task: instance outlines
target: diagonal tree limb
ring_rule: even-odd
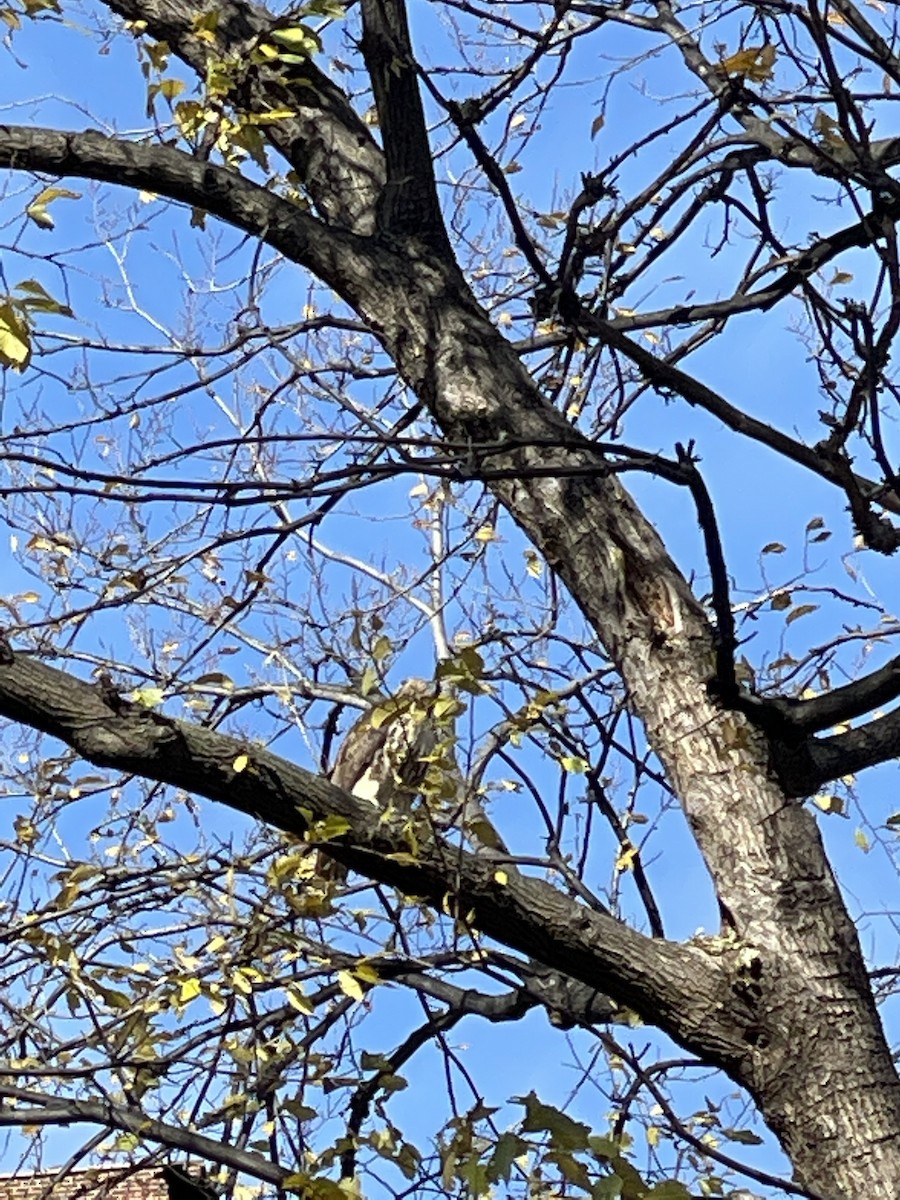
[[[744,1002],[730,988],[724,959],[713,959],[697,949],[643,936],[607,914],[586,909],[541,880],[521,875],[511,866],[505,866],[501,878],[495,862],[434,838],[413,856],[402,832],[372,821],[370,805],[268,751],[208,729],[120,701],[114,708],[104,690],[5,646],[0,664],[0,714],[63,740],[88,761],[169,784],[222,803],[294,835],[303,836],[312,821],[336,813],[351,826],[346,845],[328,844],[335,857],[355,869],[441,907],[449,894],[460,914],[472,912],[478,930],[610,996],[670,1031],[679,1040],[727,1063],[744,1053],[737,1030],[753,1020]],[[241,770],[234,767],[239,758],[250,759]]]
[[[340,285],[353,270],[354,255],[370,260],[372,252],[367,239],[324,223],[287,199],[275,195],[230,168],[198,160],[186,152],[167,145],[123,140],[94,131],[62,131],[32,126],[0,125],[0,166],[59,175],[69,175],[158,192],[171,199],[207,212],[280,250],[298,264],[305,265],[332,286]]]
[[[824,694],[807,699],[798,699],[758,697],[753,701],[756,707],[769,710],[776,721],[781,723],[784,728],[812,734],[845,721],[864,716],[880,706],[890,703],[900,697],[900,656],[896,656],[880,668],[848,684],[835,688]],[[752,715],[750,707],[745,710]],[[829,741],[839,741],[837,737]]]
[[[281,1185],[293,1172],[247,1150],[228,1145],[188,1128],[153,1119],[143,1111],[109,1101],[100,1102],[52,1097],[40,1091],[16,1087],[0,1082],[0,1127],[59,1126],[74,1124],[91,1124],[135,1134],[140,1138],[168,1148],[198,1155],[206,1160],[247,1174],[264,1182]],[[308,1193],[311,1199],[316,1194],[312,1191]]]
[[[719,393],[679,367],[665,361],[634,341],[608,321],[583,312],[577,319],[577,324],[632,361],[655,388],[676,393],[689,404],[703,409],[719,419],[728,427],[769,447],[789,460],[797,463],[846,491],[848,476],[864,500],[900,516],[900,499],[873,482],[848,470],[844,471],[832,456],[823,455],[819,447],[810,447],[734,406]]]
[[[796,773],[796,782],[793,789],[795,795],[810,795],[824,784],[878,764],[900,758],[900,709],[895,709],[889,713],[871,720],[862,726],[825,738],[808,738],[804,744],[805,754],[797,756],[795,746],[786,746],[786,761],[793,753],[795,762],[788,769]]]

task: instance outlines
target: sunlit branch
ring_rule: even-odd
[[[688,986],[692,1003],[703,987],[718,997],[709,1007],[710,1034],[725,1055],[725,1031],[741,1026],[742,1001],[729,993],[720,964],[697,949],[645,937],[608,915],[577,904],[546,883],[505,866],[502,881],[495,879],[496,867],[484,850],[477,855],[435,839],[412,857],[404,837],[383,824],[373,827],[370,805],[260,747],[248,747],[244,741],[111,698],[100,689],[25,655],[13,653],[5,646],[0,663],[0,714],[69,742],[88,762],[140,774],[210,798],[301,837],[312,818],[337,813],[350,823],[352,838],[328,844],[330,854],[354,869],[398,887],[406,894],[427,897],[440,906],[449,892],[463,911],[474,911],[480,930],[523,953],[603,991],[640,1012],[649,988],[654,1004],[653,1020],[664,1026],[678,1022],[679,978]],[[694,1020],[678,1033],[692,1044],[699,1035]],[[240,772],[233,765],[244,758],[250,760]]]
[[[305,265],[337,290],[347,278],[339,269],[358,254],[367,260],[372,254],[365,239],[325,224],[299,207],[246,179],[235,170],[199,160],[169,145],[121,140],[93,130],[78,132],[26,126],[0,125],[0,167],[92,179],[162,193],[171,199],[209,213],[283,251],[291,260]]]
[[[144,1110],[129,1108],[119,1104],[52,1097],[45,1094],[0,1083],[0,1127],[65,1126],[76,1124],[92,1124],[131,1133],[150,1142],[187,1153],[197,1154],[209,1161],[247,1174],[265,1182],[280,1185],[293,1173],[254,1153],[223,1143],[181,1126],[176,1126],[149,1117]]]

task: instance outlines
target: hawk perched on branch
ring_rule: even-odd
[[[364,713],[351,727],[340,747],[330,777],[331,782],[361,799],[369,801],[380,814],[392,809],[399,814],[408,813],[422,790],[433,756],[447,737],[446,730],[442,734],[434,715],[435,685],[423,679],[411,678],[391,697],[378,703]],[[326,879],[341,880],[346,879],[346,869],[323,854],[319,855],[317,873]]]
[[[404,683],[393,697],[376,705],[363,714],[349,730],[339,750],[331,775],[331,782],[361,799],[368,800],[382,812],[392,806],[402,811],[410,809],[424,782],[429,763],[423,760],[434,753],[439,744],[440,736],[433,717],[434,685],[422,679],[412,678]]]

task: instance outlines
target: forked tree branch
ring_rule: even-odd
[[[375,204],[384,182],[384,158],[368,127],[358,115],[343,91],[308,57],[292,76],[279,61],[265,70],[252,65],[252,52],[273,29],[274,19],[270,10],[246,0],[216,0],[214,29],[208,20],[209,6],[196,0],[110,0],[108,7],[124,19],[137,23],[159,42],[165,44],[204,82],[214,67],[219,78],[230,78],[232,87],[224,100],[234,111],[239,122],[241,114],[280,110],[279,118],[264,127],[266,141],[276,148],[292,167],[319,214],[331,224],[362,234],[371,234],[375,227]]]

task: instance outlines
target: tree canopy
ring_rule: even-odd
[[[893,558],[900,543],[895,339],[900,319],[900,141],[893,120],[900,82],[897,10],[876,0],[742,0],[738,3],[322,0],[270,8],[243,0],[15,0],[0,7],[7,32],[0,134],[3,606],[0,652],[3,787],[0,1115],[9,1154],[70,1167],[99,1156],[188,1162],[228,1196],[585,1196],[601,1200],[754,1194],[828,1200],[892,1200],[900,1174],[900,1085],[887,1023],[900,969],[892,900],[900,820],[888,790],[900,748]],[[351,727],[384,753],[416,747],[415,788],[397,759],[379,762],[387,792],[329,778]]]

